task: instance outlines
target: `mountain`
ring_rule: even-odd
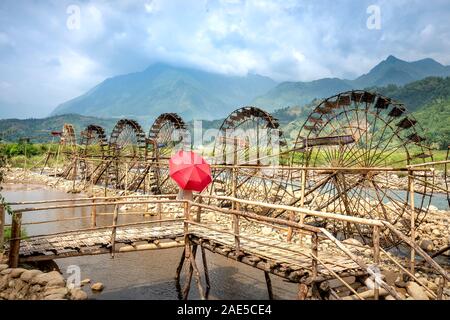
[[[311,102],[315,98],[325,98],[343,91],[391,85],[402,86],[408,83],[423,79],[432,76],[443,77],[450,76],[450,66],[445,66],[429,58],[413,62],[407,62],[399,59],[393,56],[389,56],[386,60],[382,61],[367,73],[353,80],[348,80],[335,78],[331,79],[322,79],[309,82],[285,82],[281,83],[267,93],[253,100],[253,104],[257,105],[270,111],[279,108],[300,105]]]
[[[239,106],[247,104],[257,96],[262,95],[277,84],[269,78],[251,74],[244,77],[222,75],[193,69],[175,67],[159,63],[153,65],[141,72],[118,76],[107,79],[84,94],[60,105],[53,111],[52,115],[57,115],[69,113],[103,117],[149,117],[154,118],[165,112],[178,112],[186,121],[194,118],[209,119],[216,119],[227,115]]]
[[[362,88],[376,86],[385,86],[391,84],[402,85],[431,76],[445,77],[450,75],[450,66],[445,66],[429,58],[411,62],[407,62],[399,59],[391,55],[372,69],[371,69],[369,73],[359,77],[352,82],[357,87]]]
[[[74,125],[76,135],[79,139],[79,133],[87,126],[91,124],[97,124],[102,126],[105,130],[108,136],[118,119],[108,119],[83,116],[76,114],[68,114],[66,115],[61,115],[40,119],[4,119],[0,120],[0,137],[1,141],[5,141],[14,142],[26,137],[31,138],[31,142],[47,142],[52,140],[51,131],[61,131],[65,123],[70,123]]]

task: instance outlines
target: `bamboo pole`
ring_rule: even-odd
[[[207,300],[209,293],[211,287],[210,283],[209,272],[206,257],[205,249],[200,243],[200,246],[202,258],[204,273],[205,277],[206,287],[205,296]]]
[[[268,292],[269,300],[273,300],[273,293],[271,281],[270,276],[268,272],[264,271],[265,279],[267,287]]]
[[[189,231],[190,211],[190,204],[189,202],[185,202],[184,205],[184,217],[185,219],[183,224],[184,230],[185,251],[185,258],[188,259],[189,259],[190,252],[189,247]]]
[[[415,211],[414,194],[415,196],[414,187],[414,177],[412,172],[409,172],[409,182],[410,204],[410,224],[411,242],[415,244]],[[415,274],[415,253],[414,246],[411,246],[410,257],[410,269],[411,273]]]
[[[189,256],[187,258],[185,254],[185,260],[189,261],[188,262],[189,267],[188,269],[188,273],[186,277],[186,282],[184,287],[182,296],[184,300],[187,300],[189,294],[191,282],[192,280],[193,271],[193,267],[191,263],[190,262],[190,258],[191,254],[189,252]],[[195,258],[197,249],[197,245],[193,245],[192,254],[195,260]],[[190,243],[188,239],[188,248],[190,247]]]
[[[377,268],[380,262],[380,227],[374,225],[373,230],[373,258],[374,264]],[[374,299],[377,300],[379,299],[379,286],[377,282],[377,279],[374,279]]]
[[[4,240],[5,218],[5,210],[4,205],[0,203],[0,261],[3,257],[4,251]]]
[[[240,239],[239,235],[240,229],[239,216],[235,214],[233,216],[233,228],[235,236],[234,235],[235,248],[237,257],[239,257],[241,252],[240,245]],[[239,203],[236,203],[236,211],[240,211],[240,207]]]
[[[435,261],[419,246],[413,242],[412,243],[411,239],[399,231],[392,225],[389,222],[383,221],[383,224],[387,227],[396,235],[407,244],[411,247],[414,247],[415,251],[423,258],[437,271],[449,281],[450,281],[450,277],[448,273]]]
[[[382,222],[378,220],[372,219],[361,218],[339,214],[311,210],[309,209],[293,207],[294,206],[272,204],[255,201],[241,199],[237,199],[232,197],[224,196],[215,196],[203,195],[206,197],[215,199],[222,200],[236,201],[242,204],[246,204],[263,207],[265,208],[276,209],[287,211],[291,210],[295,212],[302,213],[313,216],[338,220],[367,225],[372,226],[376,225],[383,226]],[[281,224],[287,225],[286,224],[289,220],[277,219],[280,221],[285,221]],[[267,217],[260,216],[262,219]]]
[[[114,258],[115,254],[115,244],[117,228],[117,224],[119,212],[118,206],[117,203],[114,209],[113,222],[113,224],[111,238],[111,257]]]
[[[91,215],[91,227],[96,227],[97,223],[96,225],[97,217],[97,212],[95,203],[95,199],[92,200]]]
[[[175,279],[179,284],[180,275],[183,267],[183,265],[185,261],[185,250],[183,250],[182,253],[182,255],[176,270],[176,274]]]
[[[293,229],[292,227],[288,227],[287,238],[287,242],[292,242],[293,233]],[[295,215],[293,211],[290,211],[289,214],[289,221],[294,221],[294,219]]]
[[[414,274],[410,273],[410,271],[404,267],[397,261],[393,258],[382,248],[380,248],[380,252],[382,253],[398,267],[415,281],[419,284],[430,294],[434,297],[436,297],[435,293],[424,284],[420,282],[420,281]]]
[[[9,267],[12,268],[17,268],[18,266],[20,250],[21,234],[21,229],[22,215],[23,214],[14,212],[12,218],[11,235],[9,253]]]
[[[77,158],[75,155],[74,162],[73,173],[73,177],[72,192],[75,192],[76,181],[77,173]]]
[[[194,273],[194,277],[197,285],[200,296],[202,300],[205,300],[205,296],[203,288],[201,284],[201,282],[200,273],[196,264],[195,257],[195,255],[194,254],[190,254],[190,263],[192,267]]]
[[[318,251],[319,241],[317,233],[313,233],[311,236],[311,242],[312,262],[312,276],[314,280],[318,275],[318,263],[316,257],[318,257]]]
[[[359,265],[363,270],[368,270],[366,271],[370,272],[370,270],[364,261],[363,261],[357,257],[351,252],[338,240],[333,236],[330,232],[323,228],[319,228],[325,236],[326,236],[342,251],[351,259]],[[401,298],[397,292],[392,287],[387,284],[386,284],[382,279],[380,285],[387,291],[395,298],[398,300],[401,300]]]
[[[197,217],[196,221],[200,223],[201,221],[201,216],[202,208],[203,207],[199,206],[197,208]],[[199,195],[198,198],[198,203],[202,204],[202,199],[203,199],[201,195]]]
[[[127,196],[128,190],[128,167],[129,167],[128,163],[125,163],[125,189],[124,193],[126,197]]]

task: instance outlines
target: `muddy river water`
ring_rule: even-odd
[[[89,278],[94,282],[102,282],[105,286],[104,292],[97,294],[92,293],[87,285],[84,289],[92,299],[177,299],[178,295],[174,278],[176,268],[182,252],[182,248],[117,254],[114,259],[109,255],[86,256],[61,259],[55,260],[61,270],[67,277],[73,265],[80,267],[81,279]],[[268,295],[263,272],[226,258],[206,251],[211,284],[210,299],[267,299]],[[76,198],[82,196],[70,194],[39,185],[27,185],[5,184],[2,193],[8,202],[21,201]],[[23,213],[23,223],[35,221],[54,220],[65,218],[83,216],[90,217],[90,208],[77,208],[29,213]],[[90,219],[63,221],[47,224],[25,225],[26,234],[33,235],[89,227]],[[298,285],[286,282],[276,276],[272,276],[272,283],[275,299],[295,299]],[[120,223],[142,220],[142,217],[131,216],[121,218]],[[190,299],[199,299],[194,281],[191,286]],[[111,221],[111,216],[99,216],[101,225]],[[101,212],[102,208],[97,211]]]

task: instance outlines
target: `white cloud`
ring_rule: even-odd
[[[79,1],[81,17],[80,30],[68,30],[66,8],[74,2],[67,0],[60,1],[26,3],[4,0],[0,4],[0,81],[12,84],[7,93],[1,91],[0,100],[15,99],[24,103],[39,101],[48,112],[58,104],[87,90],[106,77],[141,70],[153,62],[160,61],[229,74],[259,73],[280,80],[312,80],[324,77],[355,77],[366,72],[390,53],[404,59],[413,60],[429,56],[450,65],[450,23],[448,19],[450,8],[448,1],[432,0],[426,2],[399,0],[377,0],[381,9],[382,29],[373,31],[366,28],[367,8],[374,1],[342,2],[316,1],[222,0],[188,1],[184,0],[162,1],[154,0],[92,1]]]

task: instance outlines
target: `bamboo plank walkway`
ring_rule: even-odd
[[[308,256],[311,252],[309,245],[301,245],[275,239],[271,237],[255,235],[248,232],[241,232],[241,256],[247,258],[237,260],[261,269],[270,269],[269,272],[282,276],[291,280],[298,280],[301,276],[312,272],[312,258]],[[92,230],[80,232],[72,232],[21,240],[19,253],[21,262],[50,260],[78,256],[104,254],[112,253],[111,228],[102,230]],[[170,247],[180,247],[184,245],[184,239],[183,221],[172,223],[167,223],[160,226],[130,226],[117,228],[115,242],[115,252],[124,252],[154,249],[162,249]],[[214,231],[200,225],[189,226],[189,234],[194,243],[198,243],[213,252],[229,257],[234,250],[234,236],[229,234],[230,230],[222,229],[226,232]],[[318,264],[318,272],[322,279],[333,278],[330,270],[342,276],[366,274],[357,264],[342,253],[319,250],[318,255],[328,268]],[[164,242],[172,243],[164,246]],[[273,266],[268,268],[267,264]]]

